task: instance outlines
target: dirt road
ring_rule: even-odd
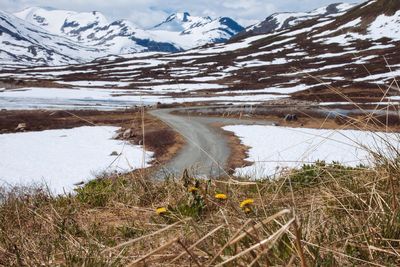
[[[225,169],[229,157],[231,152],[226,138],[221,132],[211,126],[212,123],[235,124],[271,124],[271,122],[256,121],[233,119],[216,118],[208,117],[201,117],[181,116],[170,113],[177,109],[157,109],[149,112],[153,115],[157,117],[166,123],[184,137],[186,141],[186,145],[178,155],[162,168],[158,176],[169,174],[181,175],[186,168],[193,174],[199,176],[215,177],[226,174]]]

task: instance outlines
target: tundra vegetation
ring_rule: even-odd
[[[0,193],[0,265],[9,266],[187,266],[291,266],[347,266],[351,265],[396,266],[400,265],[400,225],[399,188],[400,166],[396,152],[391,156],[375,153],[375,166],[346,167],[338,163],[319,162],[283,172],[278,178],[253,181],[229,177],[209,180],[196,180],[186,171],[182,177],[167,177],[163,180],[152,180],[151,174],[144,171],[118,176],[100,177],[78,189],[73,194],[54,196],[42,188],[17,188]]]

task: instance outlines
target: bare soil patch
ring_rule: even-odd
[[[227,139],[230,150],[230,155],[228,159],[227,166],[227,170],[230,174],[234,173],[235,169],[244,167],[249,166],[253,163],[250,162],[245,160],[248,156],[249,147],[243,144],[237,136],[232,132],[223,130],[222,127],[225,125],[221,123],[213,123],[212,126],[223,134]]]

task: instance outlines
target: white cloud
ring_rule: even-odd
[[[59,0],[55,1],[45,0],[0,0],[0,9],[10,12],[15,12],[27,7],[36,6],[50,6],[59,9],[64,9],[80,11],[99,11],[113,19],[128,19],[139,26],[147,28],[155,25],[163,20],[170,14],[179,11],[187,11],[194,15],[217,17],[218,16],[228,16],[247,26],[251,24],[264,19],[269,15],[275,12],[292,11],[307,11],[338,1],[332,0],[287,0],[283,1],[269,0],[222,0],[218,1],[212,0],[188,0],[184,1],[178,0],[76,0]],[[362,0],[342,0],[342,2],[362,2]]]

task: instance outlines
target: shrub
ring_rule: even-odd
[[[89,205],[93,207],[104,207],[107,203],[113,193],[115,188],[114,183],[111,179],[97,179],[89,182],[82,187],[75,190],[77,193],[77,199],[81,202]]]

